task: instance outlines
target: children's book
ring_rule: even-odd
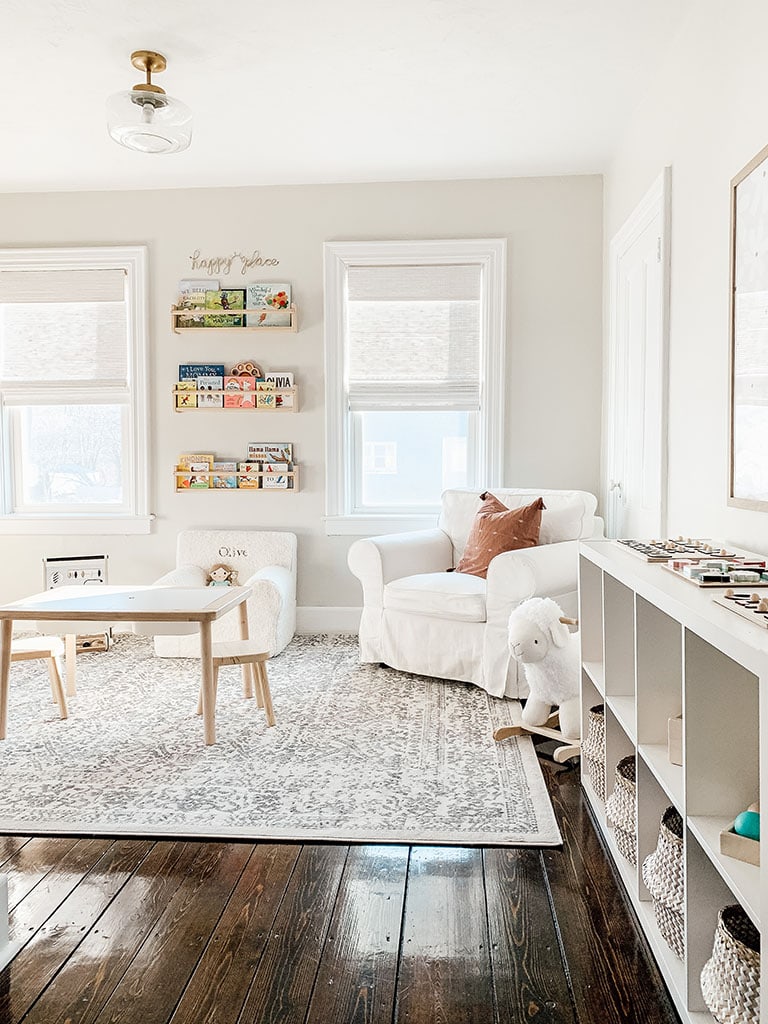
[[[178,376],[179,381],[191,380],[195,382],[195,387],[197,386],[196,382],[198,377],[209,376],[224,377],[224,364],[208,364],[195,363],[191,364],[180,364]]]
[[[256,403],[255,388],[255,377],[248,375],[224,376],[224,407],[233,408],[254,408]]]
[[[205,375],[197,377],[197,390],[198,408],[211,407],[222,407],[224,403],[222,391],[223,387],[223,376]]]
[[[210,472],[213,461],[213,455],[189,453],[181,456],[177,465],[176,480],[176,488],[208,488],[210,484]]]
[[[261,409],[275,409],[275,402],[274,383],[263,381],[256,381],[256,408]]]
[[[196,391],[197,385],[196,380],[188,379],[190,380],[179,381],[175,388],[175,400],[176,408],[197,408],[197,396]]]
[[[211,469],[214,461],[214,455],[211,453],[185,453],[179,456],[178,465],[180,469],[186,469],[190,470],[194,467],[195,471],[206,471]]]
[[[204,327],[204,319],[205,295],[207,290],[218,287],[218,283],[207,279],[201,280],[186,279],[179,282],[179,296],[177,304],[177,308],[185,311],[185,315],[176,317],[175,326],[180,327]]]
[[[289,327],[291,323],[290,305],[291,301],[291,287],[290,283],[255,282],[248,285],[246,291],[247,309],[256,311],[247,314],[247,327]]]
[[[213,474],[211,478],[212,487],[217,488],[237,488],[237,461],[214,461],[213,466]]]
[[[294,388],[294,373],[287,371],[270,371],[265,373],[265,381],[269,383],[273,383],[275,388],[275,408],[293,408],[294,404],[294,395],[291,393],[285,394],[283,389]]]
[[[257,489],[261,486],[260,481],[260,475],[261,463],[252,461],[240,461],[238,465],[239,474],[237,479],[239,488],[248,488]]]
[[[273,443],[258,443],[250,442],[247,447],[247,455],[248,459],[263,461],[291,463],[293,460],[293,446],[291,442]]]
[[[286,462],[264,462],[262,468],[263,472],[262,481],[262,487],[266,489],[270,488],[275,489],[280,488],[287,489],[289,479],[285,474],[287,467]]]
[[[228,312],[232,310],[243,310],[245,306],[245,289],[224,289],[214,290],[206,290],[205,297],[205,309],[210,310],[222,311],[213,313],[205,312],[203,324],[207,327],[243,327],[245,319],[244,315]]]

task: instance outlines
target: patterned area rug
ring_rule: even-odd
[[[201,720],[195,713],[200,676],[197,659],[155,659],[149,638],[120,633],[109,652],[78,655],[78,695],[69,699],[69,719],[60,721],[42,661],[12,665],[7,739],[0,743],[0,831],[70,833],[453,844],[554,845],[561,839],[534,750],[528,737],[494,743],[492,730],[510,722],[515,703],[496,700],[477,688],[359,664],[355,637],[299,636],[268,667],[277,725],[269,730],[254,700],[243,699],[241,670],[235,667],[220,669],[216,745],[204,746]]]

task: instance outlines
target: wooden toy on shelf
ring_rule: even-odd
[[[648,562],[665,562],[676,556],[682,556],[690,559],[701,558],[731,558],[734,554],[722,546],[704,538],[697,538],[685,537],[681,535],[674,539],[653,539],[649,540],[627,539],[617,539],[615,543]]]

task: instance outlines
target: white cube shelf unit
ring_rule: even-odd
[[[758,928],[768,916],[768,855],[758,867],[719,853],[719,832],[759,797],[768,809],[768,630],[714,603],[712,590],[702,589],[630,553],[612,541],[589,541],[579,544],[579,612],[582,658],[582,725],[586,734],[590,706],[605,705],[606,757],[606,796],[612,791],[616,764],[623,756],[636,755],[638,863],[633,867],[620,853],[602,802],[592,786],[582,757],[582,783],[601,830],[682,1019],[691,1024],[714,1024],[701,996],[700,971],[711,955],[719,909],[738,902]],[[656,848],[661,815],[672,804],[684,819],[685,917],[685,958],[682,962],[673,953],[658,930],[651,897],[640,875],[643,861]],[[668,718],[683,714],[683,765],[671,764],[667,747]],[[768,1024],[767,970],[762,966],[760,1024]]]

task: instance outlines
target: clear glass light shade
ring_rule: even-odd
[[[118,143],[132,150],[147,153],[170,153],[184,150],[190,145],[192,133],[192,112],[185,104],[167,95],[137,90],[116,93],[107,100],[107,121],[109,134]]]

